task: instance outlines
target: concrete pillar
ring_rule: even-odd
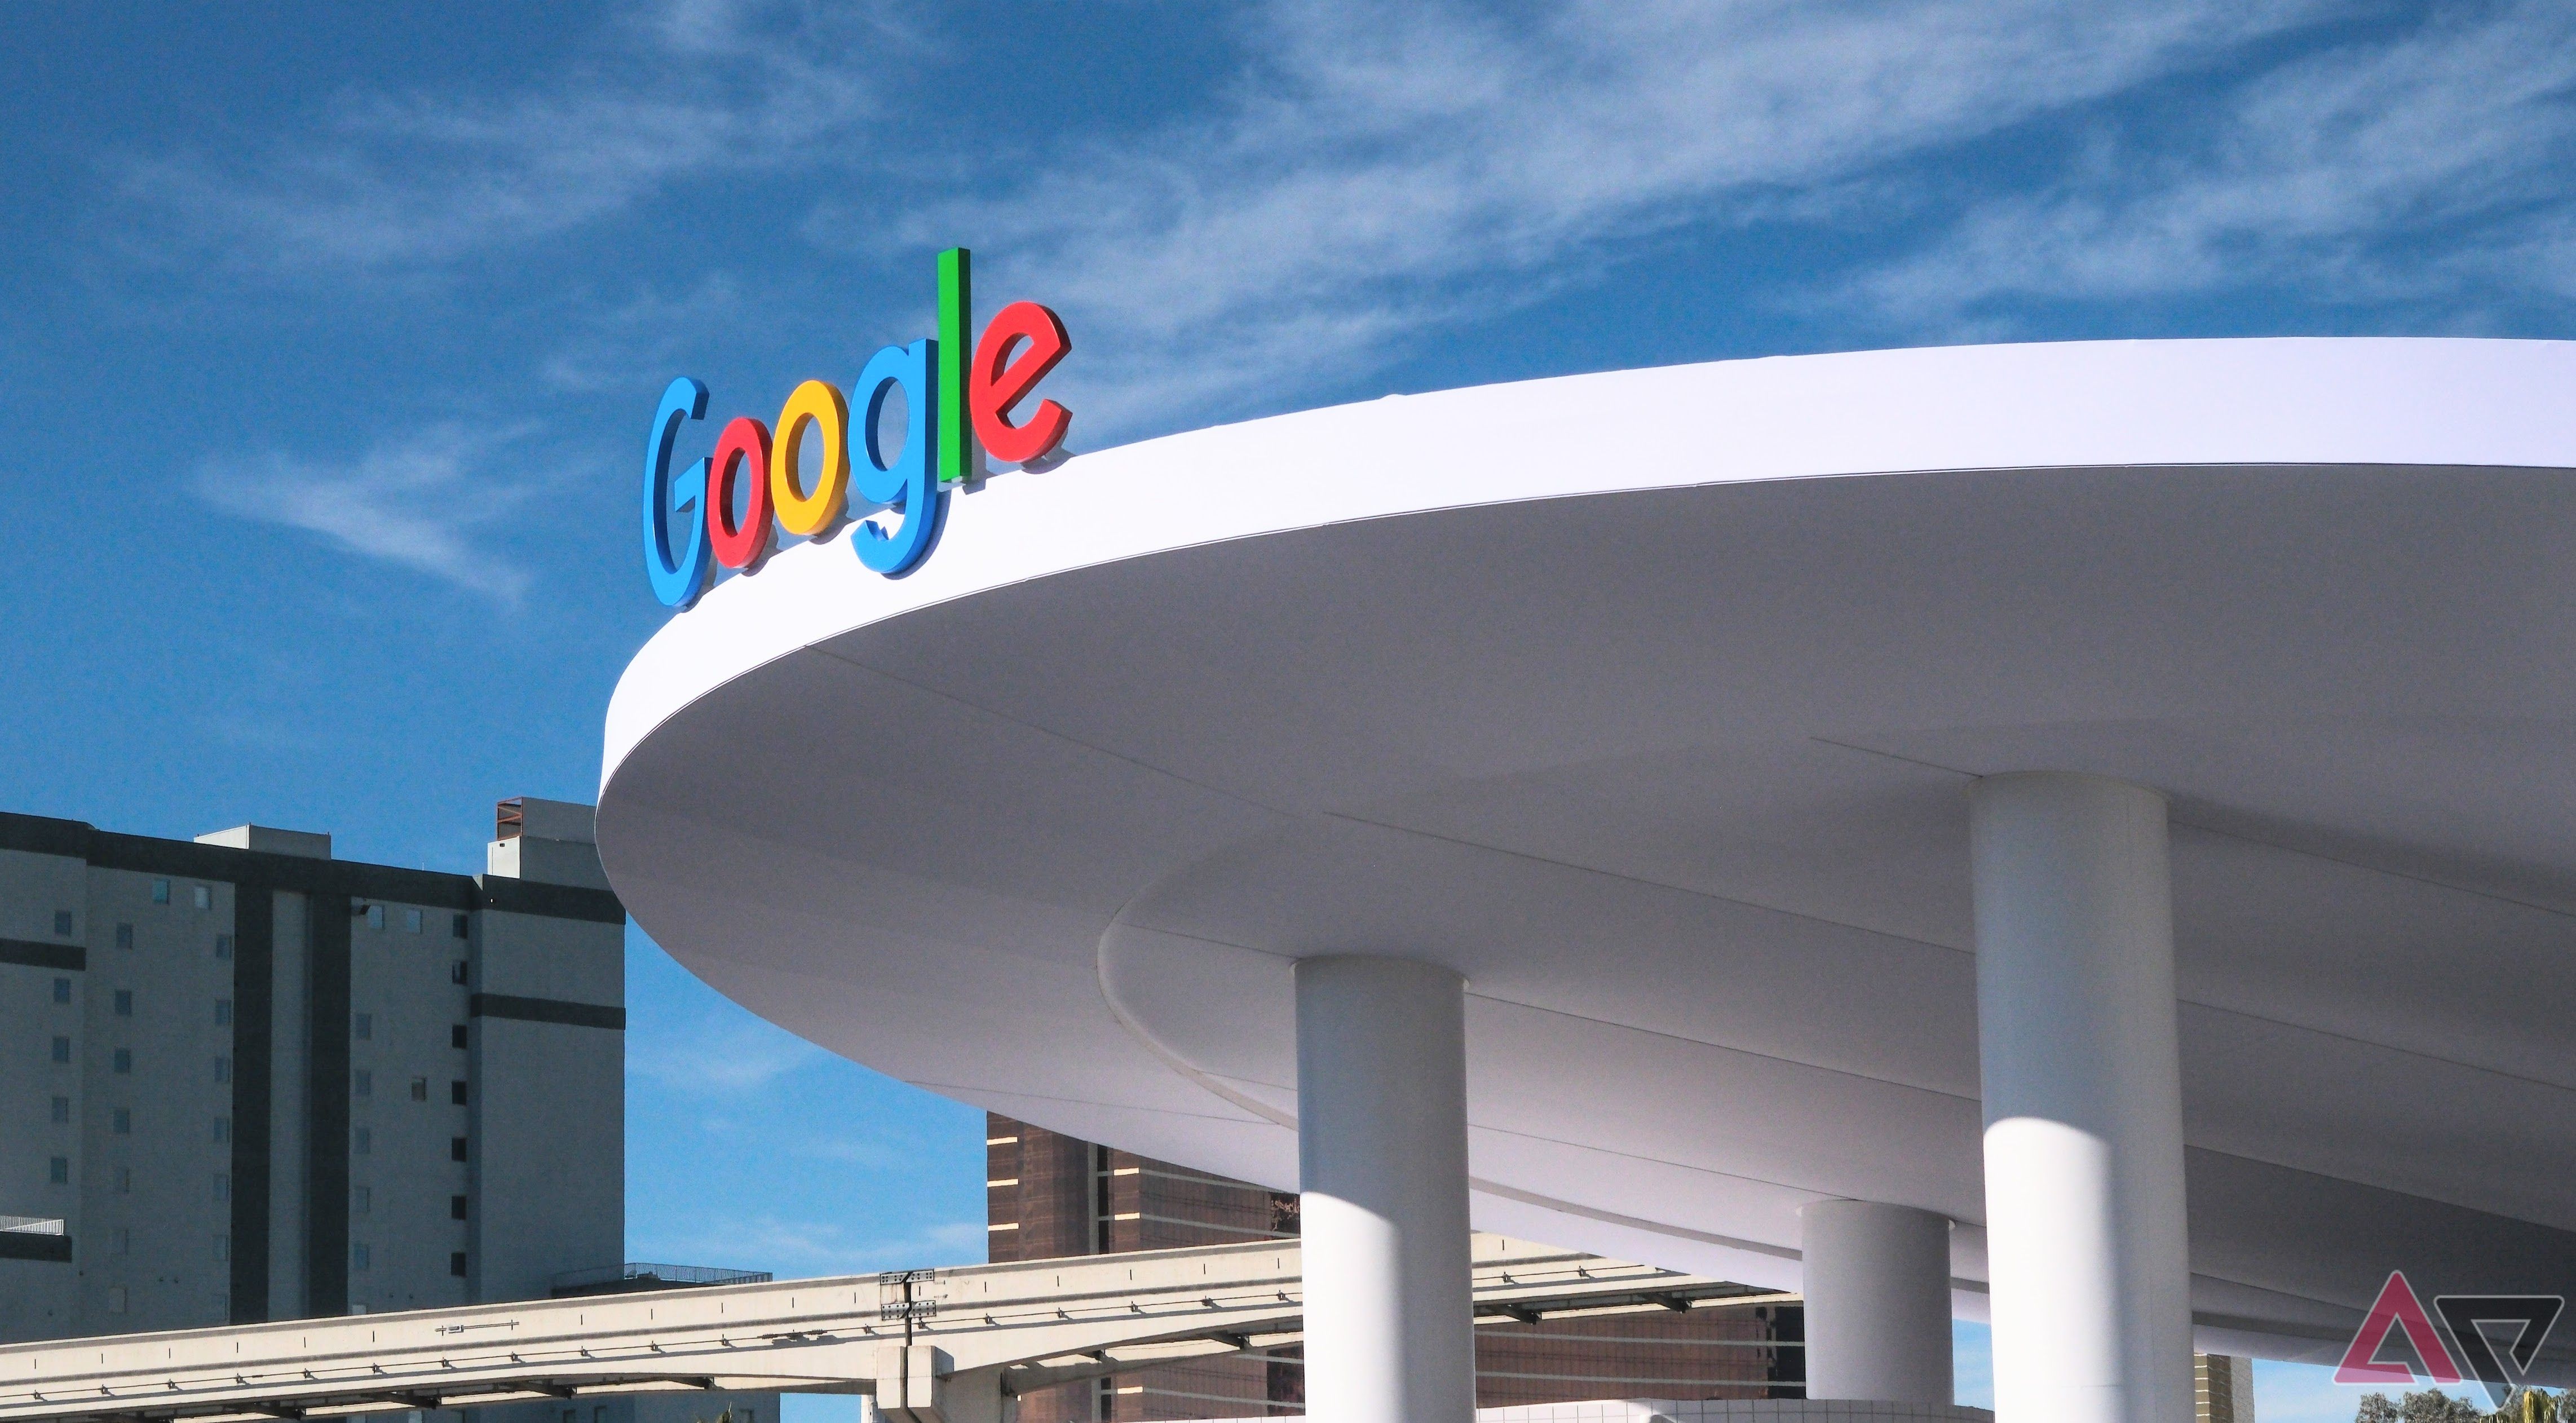
[[[1995,1391],[1999,1423],[2169,1423],[2193,1411],[2188,1258],[2165,801],[2153,791],[2109,779],[2061,772],[1986,777],[1970,793]]]
[[[958,1372],[950,1355],[935,1346],[889,1344],[878,1348],[872,1394],[876,1414],[887,1423],[1003,1423],[1014,1408],[1001,1389],[1002,1368],[993,1367]]]
[[[1861,1400],[1948,1405],[1954,1403],[1948,1218],[1916,1208],[1838,1199],[1813,1203],[1801,1209],[1807,1396],[1812,1399]]]
[[[1475,1393],[1464,1079],[1463,980],[1450,970],[1409,960],[1332,956],[1300,960],[1296,966],[1299,1117],[1307,1413],[1336,1423],[1473,1423]]]

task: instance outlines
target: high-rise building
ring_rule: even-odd
[[[2195,1423],[2255,1423],[2255,1400],[2250,1359],[2197,1352],[2194,1357]]]
[[[1299,1234],[1298,1197],[1087,1142],[997,1115],[988,1115],[987,1156],[989,1257],[998,1262],[1237,1243]],[[1623,1397],[1693,1399],[1798,1396],[1803,1392],[1802,1309],[1794,1303],[1672,1313],[1484,1324],[1477,1327],[1477,1403],[1489,1407]],[[1018,1423],[1118,1423],[1303,1413],[1303,1365],[1295,1348],[1183,1361],[1032,1393],[1019,1400]]]
[[[107,832],[79,822],[0,813],[0,1142],[0,1341],[128,1332],[545,1296],[557,1275],[619,1263],[623,1245],[623,911],[600,869],[586,806],[530,799],[502,802],[485,875],[467,876],[332,859],[329,836],[245,825],[183,842]]]

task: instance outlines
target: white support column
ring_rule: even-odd
[[[2153,790],[2069,772],[1989,776],[1971,790],[1972,845],[1995,1391],[1999,1423],[2170,1423],[2193,1412],[2188,1257],[2165,800]]]
[[[1463,979],[1439,966],[1398,959],[1334,956],[1304,959],[1296,965],[1299,1114],[1307,1412],[1333,1423],[1473,1423],[1475,1394],[1464,1077]]]
[[[1807,1395],[1810,1399],[1861,1400],[1949,1405],[1954,1401],[1948,1218],[1916,1208],[1838,1199],[1813,1203],[1800,1210]]]

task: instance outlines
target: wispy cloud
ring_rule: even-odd
[[[314,461],[275,451],[209,461],[191,479],[192,492],[226,513],[314,533],[344,551],[422,572],[506,606],[518,606],[531,586],[532,575],[485,536],[543,484],[542,479],[495,477],[522,431],[437,424],[376,445],[347,462]]]
[[[638,1248],[646,1253],[691,1262],[716,1261],[747,1268],[766,1268],[785,1278],[867,1273],[889,1268],[913,1268],[979,1261],[986,1252],[987,1231],[980,1222],[941,1223],[895,1237],[872,1235],[857,1225],[835,1220],[790,1219],[764,1213],[725,1217],[701,1216],[694,1231],[638,1240]]]
[[[792,1072],[831,1060],[827,1051],[767,1022],[734,1010],[683,1024],[672,1024],[638,1039],[630,1049],[629,1072],[677,1094],[699,1099],[743,1097],[761,1092]]]
[[[2035,0],[1962,7],[1930,0],[1876,6],[1559,4],[1514,21],[1482,9],[1359,6],[1314,0],[1267,13],[1263,66],[1219,119],[1178,127],[1145,144],[1083,153],[1028,190],[928,207],[902,233],[915,244],[952,231],[1009,231],[1020,254],[1011,275],[1061,298],[1101,340],[1085,360],[1113,425],[1148,424],[1314,383],[1318,372],[1385,355],[1398,338],[1453,316],[1505,309],[1560,282],[1593,279],[1619,243],[1685,227],[1821,215],[1889,166],[2225,58],[2318,12],[2298,1],[2102,4]]]
[[[603,308],[588,311],[540,366],[541,377],[555,389],[578,393],[647,390],[670,377],[674,355],[694,333],[741,316],[748,304],[738,282],[727,273],[710,273],[677,293],[649,286]]]
[[[2129,302],[2293,282],[2333,303],[2433,302],[2474,323],[2487,303],[2576,292],[2576,189],[2565,179],[2576,145],[2576,13],[2555,4],[2459,7],[2396,39],[2346,43],[2246,77],[2196,116],[2147,134],[2106,134],[2053,184],[1981,203],[1929,245],[1856,284],[1860,302],[1929,325],[1979,320],[2014,329],[2013,314],[2036,301]]]
[[[908,39],[864,9],[672,0],[610,31],[590,54],[541,87],[493,92],[349,93],[330,103],[308,131],[232,150],[212,147],[128,158],[120,165],[119,207],[140,222],[129,243],[147,251],[275,274],[414,270],[564,232],[631,208],[680,180],[770,168],[832,147],[823,141],[863,121],[874,107],[869,72],[858,57]]]

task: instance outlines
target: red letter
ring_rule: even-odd
[[[724,428],[714,449],[705,501],[705,514],[715,557],[725,567],[739,570],[754,567],[769,550],[773,528],[769,482],[770,433],[759,421],[750,417],[737,417]],[[733,517],[735,484],[748,486],[747,506],[738,524]]]
[[[1042,458],[1063,443],[1071,413],[1051,400],[1042,401],[1024,425],[1009,424],[1008,414],[1071,351],[1070,340],[1056,313],[1037,303],[1016,302],[998,312],[980,337],[970,369],[968,400],[976,435],[987,452],[996,459],[1024,465]],[[1021,341],[1027,346],[1010,360]]]

